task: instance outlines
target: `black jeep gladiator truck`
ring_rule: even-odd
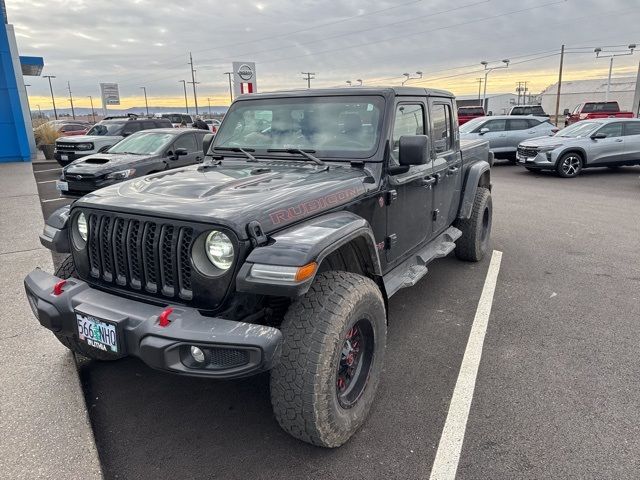
[[[238,98],[230,108],[214,140],[210,135],[202,142],[206,157],[203,164],[154,174],[94,191],[47,219],[40,241],[52,251],[70,254],[54,275],[36,269],[25,278],[26,294],[36,318],[72,351],[95,360],[114,360],[132,354],[151,366],[171,373],[221,379],[243,377],[270,370],[272,406],[280,427],[298,439],[320,446],[337,447],[345,443],[364,422],[380,380],[386,344],[388,299],[401,288],[412,286],[427,273],[428,263],[453,251],[461,260],[480,261],[488,250],[492,213],[488,143],[480,141],[460,147],[455,99],[446,91],[405,88],[357,88],[252,94]]]

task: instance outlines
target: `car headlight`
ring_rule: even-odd
[[[84,213],[80,213],[77,218],[76,222],[77,230],[82,240],[86,241],[88,237],[88,227],[86,217]]]
[[[205,241],[205,251],[208,258],[214,266],[222,270],[228,270],[232,265],[234,258],[234,249],[233,244],[227,235],[221,232],[215,230],[209,233]]]
[[[105,178],[109,180],[120,180],[128,178],[134,175],[135,173],[135,169],[128,169],[126,170],[119,171],[108,174],[107,174]]]
[[[556,145],[550,145],[538,147],[538,151],[541,152],[549,152],[558,148],[562,145],[558,144]]]
[[[77,143],[76,146],[77,150],[92,150],[94,147],[95,146],[91,143]]]

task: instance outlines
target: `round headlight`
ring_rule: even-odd
[[[214,266],[222,270],[226,270],[230,268],[234,259],[234,248],[232,243],[228,236],[221,232],[217,231],[212,231],[207,237],[205,243],[205,249],[207,256]]]
[[[88,229],[86,217],[84,213],[80,213],[77,218],[77,229],[80,236],[84,241],[86,241],[88,236]]]

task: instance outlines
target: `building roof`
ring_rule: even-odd
[[[562,95],[569,94],[596,93],[605,93],[607,89],[607,77],[600,79],[579,80],[567,81],[563,81],[561,91]],[[619,92],[624,91],[634,92],[636,85],[636,76],[614,78],[611,79],[611,86],[610,90]],[[542,91],[542,95],[549,94],[557,95],[557,82]]]

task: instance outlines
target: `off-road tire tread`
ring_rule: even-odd
[[[351,432],[343,432],[331,421],[329,413],[318,405],[323,399],[327,401],[328,396],[321,395],[318,390],[323,386],[322,379],[334,378],[334,370],[329,370],[330,354],[324,351],[333,341],[342,339],[342,330],[347,321],[349,311],[353,311],[355,305],[362,301],[369,302],[383,324],[383,338],[378,340],[375,354],[381,366],[386,342],[386,317],[383,297],[379,288],[371,279],[357,274],[341,271],[328,271],[319,274],[307,293],[292,304],[285,315],[281,328],[284,337],[282,353],[279,364],[271,371],[271,399],[275,417],[280,425],[286,432],[303,441],[322,447],[337,447],[346,442],[364,421],[373,399],[381,371],[372,368],[366,390],[359,402],[366,402],[363,418],[358,419]]]
[[[479,236],[477,230],[478,223],[482,222],[482,216],[484,212],[484,205],[490,201],[491,195],[489,189],[482,187],[478,187],[475,196],[470,218],[466,219],[458,219],[455,226],[462,231],[462,235],[456,242],[455,254],[458,259],[466,261],[478,262],[483,259],[484,253],[481,249]]]
[[[68,349],[75,353],[94,360],[110,361],[115,359],[112,355],[90,347],[79,341],[76,336],[70,337],[58,334],[53,332],[56,338]],[[74,278],[78,278],[77,272],[71,255],[69,255],[60,265],[55,272],[56,276],[63,279]]]

